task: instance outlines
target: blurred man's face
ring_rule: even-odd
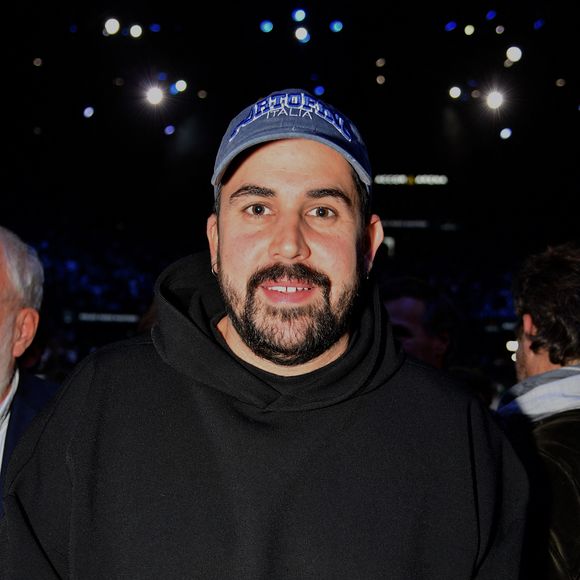
[[[385,302],[395,337],[399,340],[405,352],[437,368],[443,368],[445,355],[449,342],[443,337],[428,334],[423,324],[423,319],[425,312],[425,305],[423,301],[410,297],[403,297]]]

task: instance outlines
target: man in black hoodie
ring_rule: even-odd
[[[214,176],[216,211],[208,219],[209,252],[184,258],[164,271],[156,285],[156,321],[150,334],[106,347],[86,358],[63,388],[56,402],[21,442],[10,468],[6,492],[7,528],[5,567],[7,578],[151,579],[417,579],[448,580],[518,578],[528,481],[508,444],[482,404],[433,369],[408,361],[395,347],[384,308],[369,271],[383,236],[380,219],[369,212],[371,173],[366,148],[355,126],[339,111],[299,88],[275,92],[244,109],[229,125],[217,155]]]

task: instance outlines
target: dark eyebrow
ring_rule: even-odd
[[[276,195],[274,191],[270,189],[251,184],[244,184],[230,195],[229,201],[230,203],[236,199],[243,196],[251,195],[255,196],[268,198],[273,197]]]
[[[230,195],[229,202],[243,196],[249,195],[267,198],[275,197],[276,193],[274,190],[251,184],[244,184]],[[310,198],[315,199],[321,199],[327,197],[337,198],[343,201],[348,207],[352,207],[353,204],[351,199],[341,190],[333,188],[325,188],[319,189],[309,190],[306,195]]]
[[[323,189],[319,189],[311,190],[307,192],[307,196],[314,199],[318,199],[326,197],[332,197],[337,198],[343,201],[348,207],[352,207],[353,203],[352,201],[342,190],[333,188],[325,188]]]

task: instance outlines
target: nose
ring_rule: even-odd
[[[304,224],[300,216],[288,216],[277,220],[274,229],[269,249],[271,257],[274,259],[294,260],[292,261],[307,259],[310,255],[310,249],[305,234],[306,224]]]

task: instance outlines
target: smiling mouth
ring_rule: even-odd
[[[294,279],[288,279],[284,280],[278,279],[265,282],[261,286],[263,291],[272,299],[276,301],[289,302],[294,303],[298,301],[301,302],[307,298],[312,296],[313,291],[318,287],[314,284],[302,280]]]
[[[270,291],[285,293],[292,293],[303,292],[312,290],[312,286],[300,286],[280,285],[276,285],[264,285],[264,288]]]

